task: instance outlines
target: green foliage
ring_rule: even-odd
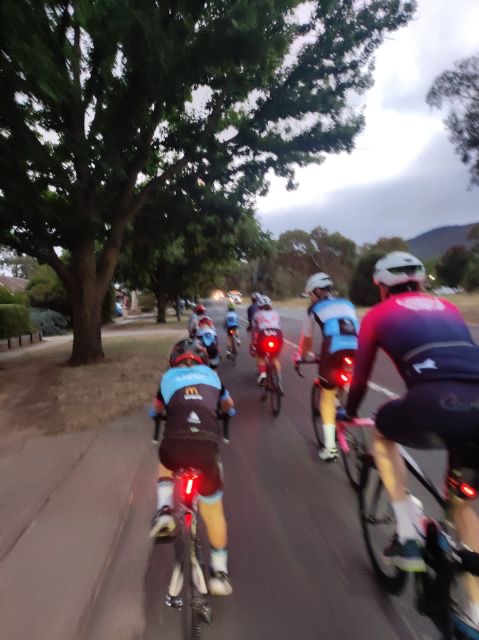
[[[363,91],[371,85],[373,55],[386,35],[410,21],[415,4],[404,0],[357,3],[347,0],[309,2],[310,16],[303,24],[295,11],[301,0],[209,0],[205,2],[132,2],[128,0],[32,1],[3,0],[0,5],[0,243],[54,267],[79,311],[88,304],[87,321],[75,325],[73,361],[81,364],[83,348],[91,361],[102,356],[101,342],[89,347],[101,314],[101,301],[111,283],[126,228],[139,215],[155,191],[163,194],[186,176],[203,178],[213,207],[216,190],[228,193],[232,204],[252,209],[256,195],[266,191],[269,171],[285,178],[292,189],[295,168],[322,161],[324,154],[352,151],[354,140],[364,125],[363,115],[348,104],[350,93]],[[187,241],[170,238],[165,262],[170,265],[174,253],[180,265],[190,254],[190,236],[197,242],[218,232],[216,221],[204,216],[189,228]],[[221,228],[226,237],[232,230]]]
[[[63,335],[67,333],[68,319],[60,313],[57,312],[50,309],[42,309],[32,308],[30,311],[31,320],[34,326],[45,336]]]
[[[381,237],[371,248],[375,250],[382,251],[386,254],[395,251],[403,251],[408,252],[410,251],[408,243],[402,237],[396,236],[391,237]]]
[[[386,252],[374,249],[360,258],[356,267],[351,283],[349,293],[351,301],[356,305],[365,306],[370,306],[376,304],[380,300],[378,287],[373,283],[373,277],[374,267],[377,261],[385,255]]]
[[[14,277],[29,279],[38,266],[37,261],[32,257],[25,255],[19,255],[14,251],[10,251],[4,247],[0,247],[0,267],[6,267]]]
[[[470,293],[479,289],[479,254],[475,252],[471,257],[468,263],[462,282],[462,284],[465,290]]]
[[[9,291],[6,287],[0,285],[0,304],[7,304],[28,305],[28,302],[26,294],[22,292],[13,293]]]
[[[456,287],[460,285],[465,275],[471,255],[471,252],[465,247],[461,245],[456,245],[449,248],[437,263],[436,268],[436,272],[442,284],[451,287]]]
[[[17,304],[0,304],[0,339],[18,336],[32,332],[33,328],[30,320],[29,309],[25,306]]]
[[[142,291],[138,297],[138,303],[140,307],[142,312],[149,312],[153,311],[155,302],[155,297],[153,293],[148,291]]]
[[[64,287],[59,278],[53,269],[47,265],[41,265],[35,272],[26,288],[28,299],[32,307],[51,309],[66,316],[71,316],[71,305]]]
[[[477,125],[479,118],[479,55],[474,55],[455,63],[455,69],[443,72],[434,82],[427,95],[427,103],[434,107],[441,108],[444,102],[451,106],[445,123],[450,133],[450,137],[463,163],[469,166],[472,184],[479,185],[479,139]]]

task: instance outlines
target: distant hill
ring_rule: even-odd
[[[454,245],[463,245],[467,246],[470,244],[467,240],[467,235],[474,223],[473,224],[448,226],[436,228],[415,237],[411,239],[407,240],[411,252],[422,260],[427,260],[431,258],[440,257],[450,247]]]

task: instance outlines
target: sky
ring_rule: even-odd
[[[468,169],[456,154],[443,121],[447,113],[447,105],[443,110],[431,109],[425,100],[426,93],[438,75],[453,66],[453,62],[479,52],[479,0],[418,0],[418,8],[414,19],[405,27],[390,35],[377,52],[373,87],[364,96],[366,127],[357,139],[353,152],[327,156],[324,163],[296,170],[298,190],[286,192],[286,180],[272,176],[268,195],[258,199],[258,216],[264,229],[271,231],[274,237],[289,229],[302,229],[309,231],[320,225],[332,232],[338,231],[358,243],[373,242],[380,237],[398,235],[407,239],[434,228],[446,225],[479,222],[479,187],[469,188],[470,180]]]

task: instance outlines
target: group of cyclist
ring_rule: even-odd
[[[313,330],[318,325],[322,335],[319,363],[321,389],[319,410],[322,418],[325,447],[318,453],[323,460],[334,460],[337,456],[335,426],[337,418],[348,422],[357,416],[378,350],[384,351],[394,363],[407,388],[403,398],[386,402],[377,413],[373,441],[373,450],[378,470],[391,500],[396,522],[396,534],[384,552],[384,560],[406,571],[426,571],[421,552],[422,538],[416,509],[407,492],[405,464],[398,450],[398,444],[424,449],[444,447],[451,449],[467,442],[479,443],[479,351],[459,310],[449,302],[422,292],[426,274],[422,262],[406,252],[392,252],[376,263],[373,280],[379,288],[381,301],[364,316],[360,326],[354,306],[350,301],[333,295],[333,282],[326,273],[316,273],[308,279],[305,289],[311,300],[305,319],[296,363],[313,357]],[[159,451],[158,509],[151,535],[171,535],[175,525],[172,513],[173,473],[178,467],[193,466],[203,472],[203,484],[200,488],[200,511],[205,522],[211,549],[209,590],[212,594],[227,595],[232,592],[227,566],[227,532],[222,503],[222,481],[218,458],[220,436],[217,420],[218,406],[233,415],[235,410],[232,398],[209,366],[208,352],[196,338],[177,343],[170,357],[171,369],[164,374],[155,401],[154,412],[167,411],[167,421],[164,437]],[[267,296],[253,294],[248,313],[248,327],[251,331],[250,353],[257,358],[258,384],[264,381],[264,352],[261,338],[273,329],[282,343],[280,319]],[[479,553],[479,519],[469,502],[455,497],[451,517],[463,544]],[[337,414],[335,369],[344,354],[354,355],[355,364],[346,407]],[[466,586],[469,604],[460,611],[461,620],[471,631],[471,638],[479,635],[479,579],[466,574]],[[199,335],[205,310],[199,306],[189,326]],[[461,461],[478,469],[478,461]]]

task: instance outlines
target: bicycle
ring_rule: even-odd
[[[415,605],[418,612],[430,618],[442,634],[445,640],[466,640],[479,637],[467,635],[465,626],[455,615],[459,609],[452,597],[452,593],[458,585],[457,580],[459,574],[465,571],[479,577],[479,554],[465,548],[458,536],[457,532],[447,519],[452,497],[456,496],[465,499],[474,499],[479,489],[479,444],[468,444],[449,452],[449,466],[446,485],[448,491],[444,496],[423,471],[411,455],[399,444],[399,449],[408,470],[440,507],[445,519],[438,521],[424,515],[423,522],[424,544],[422,554],[427,568],[426,572],[414,573]],[[367,550],[375,575],[385,590],[391,594],[398,595],[404,590],[407,580],[407,573],[382,561],[382,551],[395,532],[395,519],[388,495],[380,477],[372,453],[363,453],[359,492],[359,510],[361,527]],[[373,426],[374,421],[366,419],[357,419],[352,422],[338,424],[342,446],[346,444],[342,437],[344,426]],[[419,500],[410,494],[418,510],[423,510]],[[469,459],[468,467],[459,461]]]
[[[280,341],[278,338],[279,331],[275,329],[266,329],[264,332],[266,340],[262,340],[261,351],[264,355],[266,370],[266,377],[262,385],[263,391],[261,398],[261,402],[265,402],[269,396],[272,413],[274,417],[279,415],[281,407],[281,401],[283,393],[279,376],[275,362],[280,350]]]
[[[227,335],[231,340],[231,347],[229,351],[228,358],[232,360],[233,367],[235,366],[238,353],[238,348],[240,344],[239,327],[227,327]]]
[[[175,562],[166,597],[166,605],[183,611],[183,640],[199,640],[201,635],[201,623],[211,624],[212,620],[212,608],[209,601],[204,564],[202,558],[202,548],[198,533],[199,516],[198,505],[198,483],[202,472],[189,466],[175,472],[175,519],[177,523],[178,533],[174,540],[175,548]],[[158,445],[160,426],[167,416],[158,416],[155,420],[153,443]],[[229,417],[225,414],[220,414],[218,418],[224,422],[224,437],[229,439],[228,431]],[[172,541],[169,537],[166,542]]]
[[[345,472],[352,487],[356,492],[359,488],[359,482],[362,456],[368,450],[365,435],[362,429],[357,427],[353,429],[344,429],[344,436],[347,446],[338,446]],[[314,432],[320,452],[325,447],[320,429],[321,419],[319,407],[321,390],[321,381],[326,381],[319,374],[314,378],[311,390],[311,413]],[[351,356],[345,356],[335,375],[338,384],[336,395],[337,408],[345,408],[353,364]],[[315,358],[311,360],[300,360],[295,363],[295,370],[300,377],[304,377],[300,370],[300,366],[304,364],[319,364],[321,359]]]

